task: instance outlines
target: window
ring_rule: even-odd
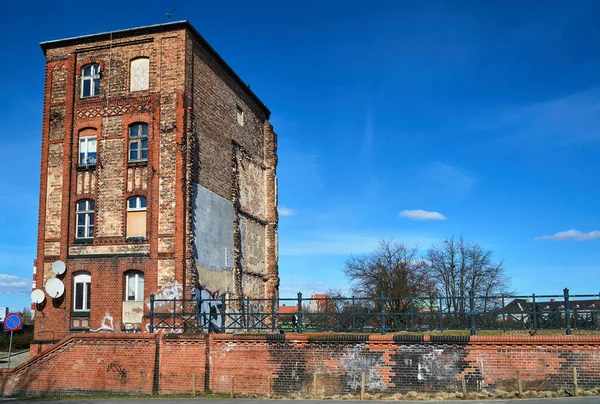
[[[243,126],[244,124],[244,113],[241,107],[240,106],[236,106],[236,110],[237,122],[240,126]]]
[[[79,140],[79,165],[96,165],[96,137],[81,137]]]
[[[144,289],[144,276],[142,272],[136,271],[130,271],[126,273],[126,292],[125,301],[143,301],[144,297],[143,291]]]
[[[73,311],[77,312],[86,311],[90,311],[90,293],[91,277],[89,273],[79,273],[74,276],[74,302]]]
[[[131,61],[130,66],[130,92],[138,91],[149,90],[149,58],[138,58]]]
[[[145,123],[138,123],[130,126],[129,131],[129,161],[142,161],[147,160],[148,156],[148,125]]]
[[[146,237],[146,198],[141,196],[137,196],[128,199],[127,204],[127,237]]]
[[[76,238],[93,238],[94,234],[94,214],[95,204],[93,200],[86,199],[77,202],[76,208],[77,222]]]
[[[99,95],[100,81],[100,70],[99,65],[95,64],[90,64],[82,68],[81,81],[81,97],[91,97]]]

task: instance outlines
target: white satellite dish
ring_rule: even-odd
[[[65,288],[63,283],[60,279],[56,278],[52,278],[47,281],[45,287],[47,294],[53,298],[58,298],[64,294]]]
[[[42,289],[35,289],[31,294],[31,298],[32,302],[38,304],[43,303],[45,299],[45,295]]]
[[[66,266],[64,262],[60,260],[56,260],[52,265],[52,271],[57,275],[62,275],[66,270]]]

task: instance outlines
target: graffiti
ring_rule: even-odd
[[[114,328],[113,317],[107,312],[103,318],[101,322],[100,326],[98,329],[90,330],[90,332],[109,331],[114,331]]]
[[[154,310],[156,311],[173,310],[173,299],[181,300],[183,291],[183,286],[177,281],[169,281],[164,284],[161,288],[155,295]],[[149,309],[151,305],[148,298],[146,305]],[[181,304],[179,302],[176,308],[179,309],[181,308]]]
[[[381,391],[388,388],[376,370],[384,365],[381,358],[381,354],[377,354],[368,350],[361,346],[355,346],[343,355],[341,359],[341,365],[345,371],[345,382],[346,388],[350,391],[358,391],[361,386],[362,373],[365,372],[365,382],[366,388],[370,391]]]
[[[118,362],[112,362],[107,366],[106,373],[112,372],[116,373],[120,380],[123,385],[126,382],[127,372]]]
[[[197,316],[196,320],[202,329],[209,331],[214,331],[219,330],[222,324],[222,303],[221,299],[222,295],[219,290],[213,292],[201,285],[194,288],[194,292],[197,304]]]

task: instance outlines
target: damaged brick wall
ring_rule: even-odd
[[[235,392],[267,394],[270,382],[274,394],[310,395],[313,390],[313,376],[317,374],[318,394],[326,396],[360,392],[362,373],[366,374],[365,389],[367,393],[448,392],[462,391],[461,380],[464,374],[468,391],[493,390],[517,391],[516,373],[519,369],[525,390],[573,390],[573,368],[577,368],[579,388],[585,390],[597,388],[600,383],[600,336],[556,336],[524,337],[497,336],[481,337],[457,337],[390,335],[323,334],[221,335],[151,334],[139,335],[108,333],[71,336],[14,370],[0,370],[0,391],[7,395],[34,395],[46,393],[84,392],[163,393],[168,394],[191,393],[195,381],[196,391],[230,392],[233,377]]]

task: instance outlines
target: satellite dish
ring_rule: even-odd
[[[56,278],[52,278],[47,281],[45,287],[47,294],[53,298],[58,298],[64,294],[65,288],[63,283],[60,279]]]
[[[42,289],[35,289],[31,294],[31,298],[32,302],[38,304],[43,303],[45,299],[45,295]]]
[[[52,265],[52,271],[57,275],[62,275],[66,270],[66,266],[64,262],[60,260],[56,260]]]

